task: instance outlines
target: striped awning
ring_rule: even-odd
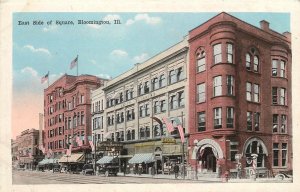
[[[149,163],[154,162],[154,158],[153,153],[143,153],[139,154],[135,154],[129,161],[128,160],[129,164],[147,163]]]
[[[73,163],[84,162],[84,154],[80,153],[73,153],[75,154],[71,154],[70,156],[65,155],[61,157],[58,161],[60,163]]]
[[[96,162],[98,164],[107,164],[112,162],[114,158],[111,156],[105,156],[103,157]]]

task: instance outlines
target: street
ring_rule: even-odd
[[[74,174],[58,173],[54,173],[50,171],[43,172],[37,171],[27,171],[29,170],[21,171],[13,170],[12,177],[13,185],[26,184],[146,184],[146,183],[150,184],[177,183],[207,183],[218,182],[218,181],[197,180],[199,181],[192,180],[186,180],[178,179],[176,180],[172,178],[156,178],[137,176],[136,177],[126,176],[109,177],[89,175]]]

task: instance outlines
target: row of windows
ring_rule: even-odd
[[[65,125],[66,129],[76,128],[78,126],[85,125],[85,116],[83,110],[80,114],[78,111],[77,115],[72,118],[70,117],[65,117]]]
[[[75,95],[74,97],[73,95],[72,100],[73,101],[66,102],[68,103],[67,106],[67,110],[71,110],[73,109],[80,104],[83,104],[85,102],[84,97],[84,95],[82,95],[78,96],[77,100]]]
[[[99,129],[103,129],[104,128],[103,125],[103,116],[101,117],[97,117],[92,119],[92,122],[93,130]]]
[[[56,137],[58,135],[63,135],[64,133],[64,125],[63,127],[59,127],[54,129],[48,130],[47,135],[48,138]]]
[[[245,54],[245,64],[246,70],[255,72],[259,72],[259,63],[260,63],[259,59],[258,52],[255,48],[251,48],[249,52]],[[286,63],[284,60],[274,59],[272,61],[272,76],[286,77]],[[206,56],[205,52],[202,47],[201,49],[197,54],[197,72],[201,72],[206,70],[206,60],[205,56]],[[224,44],[218,43],[220,44],[215,44],[213,47],[213,64],[217,64],[222,62],[222,46],[225,46]],[[226,43],[226,53],[227,60],[225,62],[229,63],[233,63],[233,44],[229,43]]]
[[[61,89],[56,89],[55,92],[50,95],[48,95],[48,103],[52,103],[57,97],[62,97],[63,95],[63,88],[59,88]]]
[[[143,95],[148,93],[152,90],[153,91],[166,86],[167,84],[167,80],[164,74],[163,74],[159,77],[155,77],[151,82],[151,90],[149,81],[146,81],[138,85],[138,95]],[[124,98],[123,93],[118,93],[117,95],[110,99],[107,99],[106,103],[107,107],[110,107],[129,100],[133,99],[133,95],[134,93],[132,89],[130,90],[126,90],[125,93],[125,101]],[[169,71],[168,82],[169,85],[177,82],[183,80],[184,76],[183,73],[183,69],[184,68],[180,67],[179,68]]]
[[[97,101],[92,104],[92,113],[96,112],[100,112],[100,111],[104,110],[103,105],[103,100],[99,101]]]
[[[215,129],[223,128],[222,127],[222,108],[220,107],[213,109],[214,115],[214,120],[213,124]],[[233,128],[234,126],[234,108],[232,107],[226,107],[226,127],[229,128]],[[206,131],[206,115],[205,111],[201,111],[203,112],[198,112],[198,132],[205,131]]]
[[[49,115],[50,115],[57,111],[62,110],[60,109],[65,109],[66,105],[66,100],[61,101],[55,103],[55,104],[49,107],[48,106],[47,113]]]
[[[64,121],[64,114],[60,114],[56,115],[56,116],[49,119],[48,120],[48,126],[50,126],[54,125],[58,123],[60,123]]]

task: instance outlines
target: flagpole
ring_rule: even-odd
[[[79,65],[78,58],[78,54],[77,57],[77,77],[78,75],[78,63]]]
[[[48,87],[49,87],[50,75],[48,70]]]

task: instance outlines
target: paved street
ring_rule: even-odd
[[[125,176],[109,177],[99,176],[87,175],[75,174],[57,173],[53,173],[48,171],[44,172],[36,171],[19,171],[13,170],[13,177],[12,175],[13,184],[125,184],[129,183],[133,184],[156,183],[154,184],[171,183],[201,183],[206,182],[204,183],[219,182],[215,181],[199,180],[198,181],[192,180],[186,180],[178,179],[176,180],[172,178],[153,178],[145,176],[134,176],[136,177],[129,176],[123,177]]]

